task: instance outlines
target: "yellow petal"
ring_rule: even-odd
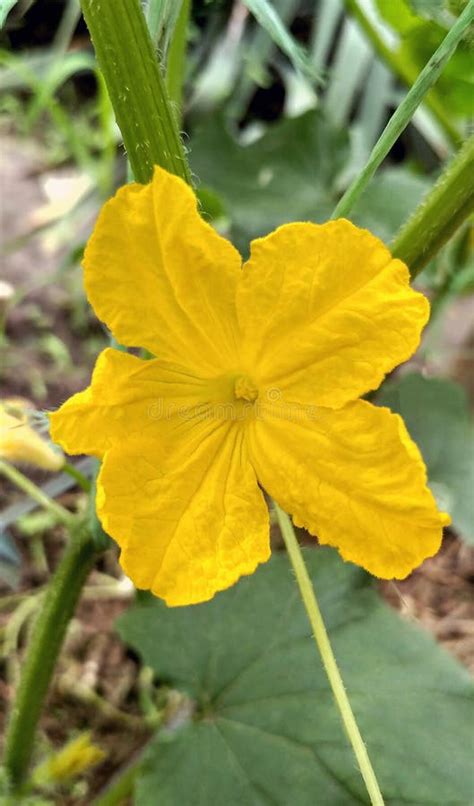
[[[288,400],[337,408],[380,384],[385,374],[413,354],[418,344],[421,331],[428,318],[429,308],[427,300],[409,287],[409,274],[405,264],[393,259],[383,243],[371,234],[342,219],[324,224],[296,223],[283,226],[268,236],[252,242],[250,259],[245,265],[237,297],[238,316],[243,334],[242,361],[259,385],[277,389]]]
[[[109,348],[99,354],[89,388],[70,397],[56,412],[49,413],[51,437],[70,454],[88,453],[101,458],[108,449],[136,435],[165,439],[177,429],[185,430],[195,414],[202,410],[203,402],[208,396],[209,384],[204,380],[196,378],[185,368],[155,359],[146,361],[126,353]]]
[[[137,587],[151,590],[172,606],[192,604],[210,599],[216,592],[232,585],[240,576],[252,573],[258,564],[267,560],[270,554],[268,510],[248,458],[243,429],[234,424],[210,422],[195,428],[181,454],[168,463],[161,444],[143,440],[133,440],[126,447],[113,449],[106,454],[98,480],[98,513],[104,528],[121,546],[121,565]]]
[[[45,470],[56,471],[64,465],[64,457],[61,451],[56,450],[38,433],[32,428],[28,422],[27,412],[30,407],[28,402],[16,398],[4,400],[0,407],[0,457],[12,462],[17,462],[30,464]]]
[[[236,365],[236,342],[235,287],[241,272],[241,260],[238,253],[227,240],[218,235],[198,214],[195,195],[182,180],[157,167],[152,181],[149,185],[130,184],[125,186],[103,207],[86,250],[84,259],[85,281],[87,295],[98,316],[124,345],[145,347],[162,359],[198,368],[201,374]]]
[[[382,578],[403,578],[424,560],[439,551],[443,525],[449,524],[449,517],[438,511],[432,495],[426,485],[426,472],[419,451],[408,435],[402,419],[387,409],[375,407],[364,401],[356,401],[337,411],[323,408],[310,410],[305,419],[298,410],[293,422],[266,414],[254,423],[250,431],[250,453],[259,481],[281,507],[291,514],[296,525],[304,526],[322,542],[337,547],[344,558],[360,565],[373,574]]]

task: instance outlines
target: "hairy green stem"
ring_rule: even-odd
[[[417,79],[416,71],[402,58],[387,46],[366,14],[359,4],[358,0],[344,0],[346,9],[355,19],[367,37],[378,56],[406,86],[411,87]],[[450,119],[449,115],[445,111],[440,100],[434,94],[424,98],[424,104],[428,107],[449,140],[454,144],[460,143],[461,135]]]
[[[374,147],[364,168],[344,194],[334,210],[331,218],[337,218],[347,216],[392,147],[400,135],[409,123],[415,111],[429,90],[437,79],[468,28],[474,22],[474,0],[471,0],[446,36],[441,44],[432,56],[391,118]]]
[[[293,569],[295,573],[301,595],[313,632],[314,638],[320,654],[343,724],[357,760],[372,806],[383,806],[384,802],[367,750],[362,738],[345,689],[328,636],[312,583],[310,578],[289,516],[275,503],[275,508],[279,525]]]
[[[72,533],[70,541],[45,595],[44,603],[32,632],[32,637],[22,669],[21,679],[11,711],[6,735],[4,763],[12,785],[19,791],[26,782],[26,777],[33,750],[36,728],[58,655],[70,620],[73,614],[84,583],[97,557],[96,545],[89,533],[79,529]]]
[[[154,165],[158,164],[190,183],[190,171],[176,124],[175,117],[166,92],[165,82],[155,56],[154,49],[139,0],[81,0],[82,10],[92,38],[98,61],[106,83],[133,173],[136,181],[143,183],[150,181]]]
[[[39,487],[16,468],[4,460],[0,459],[0,474],[4,475],[10,481],[46,510],[53,514],[59,522],[70,528],[76,521],[76,517],[67,510],[44,493]]]
[[[469,215],[474,212],[474,136],[473,134],[447,166],[434,186],[396,236],[391,246],[392,254],[404,261],[409,266],[412,276],[416,276],[420,271],[449,239]]]

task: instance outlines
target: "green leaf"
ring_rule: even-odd
[[[376,0],[376,4],[382,18],[391,25],[393,29],[401,33],[405,33],[416,27],[420,24],[420,19],[409,7],[405,0]]]
[[[413,212],[433,183],[430,179],[414,173],[406,168],[397,167],[378,172],[357,203],[350,217],[353,222],[368,229],[387,243],[392,239],[397,231]]]
[[[277,226],[288,221],[307,220],[322,222],[328,219],[337,200],[336,180],[348,157],[348,138],[346,133],[329,125],[318,112],[311,111],[297,118],[284,120],[270,127],[258,141],[248,146],[239,145],[227,131],[221,118],[214,118],[192,139],[190,159],[192,167],[199,180],[217,192],[221,198],[233,225],[232,231],[233,239],[240,248],[246,250],[251,239],[265,235]]]
[[[436,85],[436,93],[443,103],[453,114],[461,116],[472,116],[474,112],[474,51],[466,39],[460,42],[456,51],[446,65]],[[407,33],[398,51],[399,56],[419,72],[432,54],[439,46],[447,33],[447,29],[432,22],[425,21]]]
[[[451,381],[440,379],[428,379],[414,372],[392,383],[385,384],[376,401],[401,414],[412,437],[420,449],[427,466],[429,482],[440,506],[450,513],[454,526],[466,540],[474,544],[474,425],[470,416],[468,401],[463,387]]]
[[[377,7],[384,20],[389,23],[394,30],[401,34],[402,39],[397,51],[397,56],[415,75],[419,73],[446,36],[450,22],[456,19],[444,11],[442,0],[412,0],[411,4],[403,0],[377,0]],[[471,36],[467,32],[448,62],[436,84],[436,95],[442,100],[443,104],[452,114],[467,117],[474,115],[474,63]]]
[[[137,779],[136,806],[148,806],[159,798],[160,806],[223,804],[253,806],[315,806],[347,806],[369,802],[344,735],[286,555],[278,553],[269,563],[209,603],[193,607],[169,609],[156,598],[133,607],[118,620],[120,636],[155,670],[158,679],[194,698],[194,717],[176,711],[148,748],[145,765]],[[331,549],[306,550],[305,555],[356,716],[389,806],[467,804],[471,797],[470,754],[469,749],[474,712],[473,689],[467,673],[423,632],[404,622],[381,602],[364,572],[342,561]]]

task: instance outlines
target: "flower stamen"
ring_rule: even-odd
[[[237,399],[243,399],[253,403],[258,397],[258,389],[252,380],[248,375],[241,375],[236,378],[234,384],[234,394]]]

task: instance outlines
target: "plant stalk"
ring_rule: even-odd
[[[70,620],[73,614],[84,583],[97,557],[96,545],[87,531],[79,529],[71,534],[70,541],[46,592],[43,605],[36,622],[23,666],[20,682],[11,711],[6,735],[4,763],[12,785],[18,792],[25,785],[28,768],[32,757],[36,728],[58,655]]]
[[[357,760],[372,806],[384,806],[384,801],[371,763],[348,698],[336,661],[317,600],[312,582],[309,576],[290,518],[275,502],[275,508],[279,525],[296,577],[302,598],[313,632],[314,638],[320,654],[343,724]]]
[[[136,182],[147,183],[151,179],[154,165],[157,164],[191,184],[191,175],[172,109],[166,91],[165,82],[155,56],[154,49],[139,0],[81,0],[82,9],[108,90]]]
[[[166,85],[169,97],[174,106],[176,118],[181,122],[182,116],[183,90],[186,68],[186,56],[187,36],[191,5],[191,0],[182,0],[181,6],[169,47],[167,62],[166,77]]]
[[[400,135],[408,125],[415,111],[437,79],[470,25],[474,22],[474,0],[471,0],[421,72],[404,99],[390,119],[388,123],[374,147],[364,168],[348,188],[336,206],[331,218],[346,217],[352,209],[380,165]],[[352,5],[353,0],[348,4]]]
[[[4,460],[0,459],[0,473],[43,508],[53,514],[57,519],[61,523],[70,529],[76,521],[76,517],[67,510],[44,493],[39,487],[16,468]]]
[[[474,136],[473,134],[447,166],[434,186],[412,215],[399,231],[391,246],[392,254],[405,262],[409,267],[414,278],[454,233],[469,215],[474,212]]]

